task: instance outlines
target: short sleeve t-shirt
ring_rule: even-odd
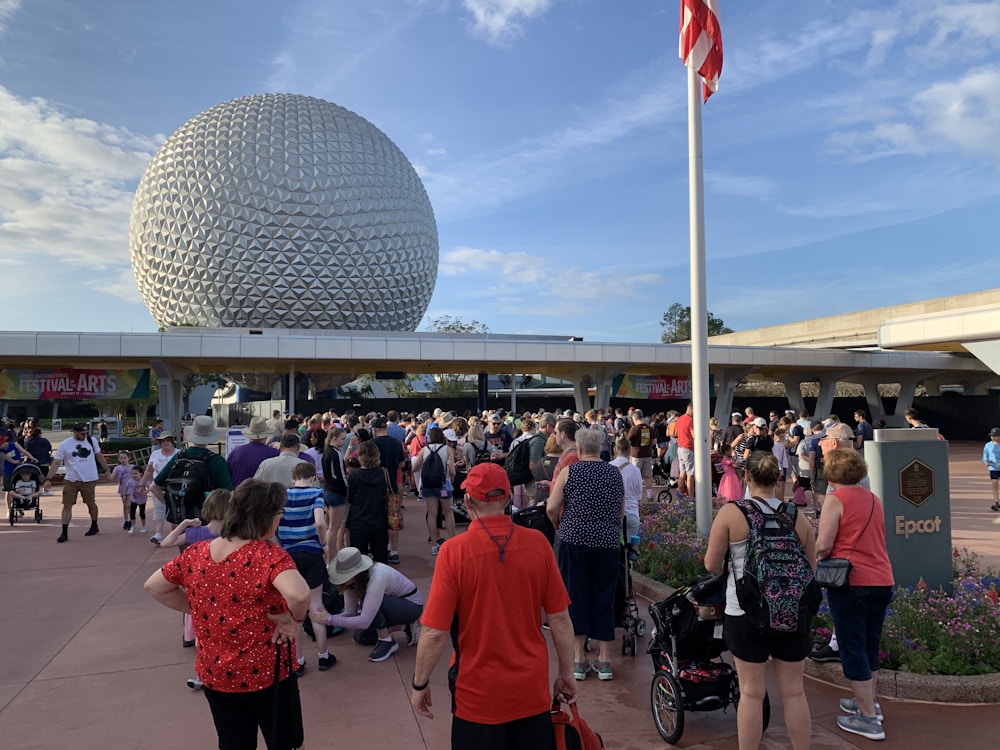
[[[60,443],[54,457],[63,462],[66,468],[66,477],[67,481],[86,482],[96,482],[99,477],[97,460],[94,454],[96,441],[93,441],[89,438],[82,441],[70,437]]]
[[[284,549],[289,552],[307,552],[322,555],[322,548],[315,522],[315,510],[324,511],[325,505],[322,491],[318,488],[300,487],[292,487],[287,490],[287,497],[283,515],[279,523],[277,534],[279,541]]]
[[[651,457],[654,445],[655,437],[652,428],[644,424],[634,424],[628,433],[627,438],[631,444],[630,456],[634,458],[644,458]]]
[[[192,621],[197,638],[196,674],[206,687],[222,692],[247,692],[265,689],[273,684],[275,653],[271,638],[275,626],[266,616],[287,611],[285,600],[273,585],[275,578],[284,571],[297,569],[292,558],[278,546],[261,540],[245,543],[219,563],[212,560],[209,541],[196,543],[162,567],[161,571],[168,582],[184,587],[190,604]],[[283,661],[279,679],[288,678],[287,665]]]

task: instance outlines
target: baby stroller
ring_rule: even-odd
[[[638,559],[637,551],[627,538],[621,547],[618,578],[615,595],[616,627],[626,630],[622,637],[621,652],[623,656],[630,655],[635,656],[637,637],[642,637],[646,631],[646,621],[640,617],[632,581],[632,568],[633,560]]]
[[[677,480],[670,476],[670,460],[667,453],[661,458],[653,458],[651,483],[656,494],[656,502],[663,503],[669,503],[673,501],[672,488],[677,486]]]
[[[654,623],[654,628],[648,649],[653,661],[654,674],[651,686],[651,707],[654,723],[661,737],[670,744],[678,743],[684,730],[685,711],[710,711],[738,705],[740,694],[735,669],[720,658],[726,648],[722,635],[721,604],[724,600],[725,574],[718,576],[705,574],[660,602],[652,604],[649,611]],[[768,727],[770,715],[769,696],[765,693],[763,701],[763,729]]]
[[[12,527],[26,511],[34,510],[34,519],[36,523],[41,523],[43,516],[38,496],[26,501],[14,498],[12,491],[9,495],[9,522]],[[21,476],[27,473],[38,489],[42,488],[44,481],[41,471],[37,465],[29,463],[24,463],[15,468],[11,487],[15,484]]]

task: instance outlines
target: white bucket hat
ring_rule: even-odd
[[[274,430],[267,424],[267,419],[262,416],[254,416],[251,420],[249,426],[242,430],[242,434],[252,439],[259,439],[268,437],[274,434]]]
[[[359,549],[354,547],[346,547],[338,552],[335,559],[328,565],[328,573],[330,581],[335,585],[341,585],[352,579],[360,573],[372,567],[373,563],[372,558],[361,554]]]
[[[185,430],[184,436],[187,442],[200,445],[205,445],[224,441],[222,430],[216,429],[212,417],[206,416],[197,416],[194,420],[193,424],[189,429]]]

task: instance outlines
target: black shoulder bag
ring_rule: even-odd
[[[852,568],[850,557],[868,526],[874,511],[874,507],[876,502],[874,494],[870,493],[872,497],[872,506],[868,520],[855,539],[847,558],[827,558],[818,561],[815,576],[816,581],[823,587],[837,589],[849,587],[849,575]]]

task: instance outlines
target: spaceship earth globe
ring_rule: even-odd
[[[403,153],[384,133],[359,115],[330,102],[300,95],[266,94],[243,97],[212,107],[187,122],[165,141],[145,171],[135,195],[130,220],[130,256],[140,293],[159,326],[254,327],[413,331],[429,305],[437,274],[438,242],[433,209],[419,177]]]

